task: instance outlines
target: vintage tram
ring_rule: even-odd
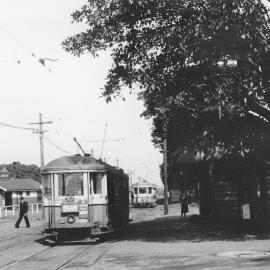
[[[46,165],[42,171],[43,197],[43,221],[45,232],[49,235],[53,235],[55,241],[62,234],[71,236],[78,235],[82,231],[90,237],[97,237],[119,229],[124,226],[129,222],[129,190],[128,177],[122,170],[88,156],[74,155],[76,156],[65,156],[52,161]]]
[[[150,183],[146,181],[142,181],[144,182],[139,182],[132,185],[132,191],[134,195],[133,204],[134,207],[152,207],[156,206],[156,198],[157,190],[156,185]]]

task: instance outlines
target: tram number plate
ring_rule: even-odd
[[[62,212],[77,212],[78,210],[78,208],[76,204],[75,205],[69,204],[64,204],[66,205],[62,205]]]

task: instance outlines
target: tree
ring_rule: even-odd
[[[139,0],[88,0],[87,4],[72,14],[73,21],[87,24],[86,30],[65,40],[62,44],[66,51],[78,56],[86,52],[96,56],[98,51],[110,49],[113,61],[113,65],[109,72],[103,94],[107,101],[111,101],[112,97],[121,96],[122,85],[126,85],[133,91],[138,88],[138,97],[143,100],[146,108],[143,114],[146,118],[153,118],[153,140],[156,145],[162,146],[163,137],[168,136],[170,149],[181,145],[195,149],[212,149],[218,145],[231,154],[239,155],[261,148],[262,143],[268,143],[270,114],[269,70],[270,48],[270,22],[267,7],[259,0],[165,0],[161,1]]]
[[[4,165],[0,165],[1,167],[3,166],[7,169],[9,173],[11,178],[26,179],[33,179],[39,181],[40,181],[40,176],[41,176],[39,167],[33,164],[34,165],[26,165],[22,164],[19,162],[12,162],[14,163]]]

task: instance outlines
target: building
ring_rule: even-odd
[[[246,155],[245,157],[225,157],[221,149],[217,148],[213,151],[211,156],[207,155],[203,152],[186,150],[179,148],[169,154],[170,165],[169,176],[169,190],[179,190],[185,192],[191,188],[197,190],[199,199],[201,215],[208,215],[218,220],[239,221],[247,219],[257,224],[265,224],[270,221],[270,158],[253,154]]]
[[[2,193],[2,200],[4,203],[2,202],[2,206],[15,205],[19,204],[19,199],[22,195],[28,203],[37,203],[42,201],[41,194],[41,185],[38,181],[30,179],[10,179],[6,180],[0,180],[0,198]],[[1,206],[1,202],[0,200],[0,204]]]
[[[10,178],[10,176],[9,172],[4,165],[3,167],[0,171],[0,180],[6,180]]]

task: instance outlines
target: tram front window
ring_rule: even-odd
[[[143,194],[147,193],[146,188],[139,188],[139,194]]]
[[[102,173],[91,173],[91,189],[90,193],[93,194],[102,194],[102,181],[104,174]]]
[[[83,174],[81,173],[62,173],[58,175],[58,195],[61,196],[79,196],[83,195],[84,191],[83,190]]]

